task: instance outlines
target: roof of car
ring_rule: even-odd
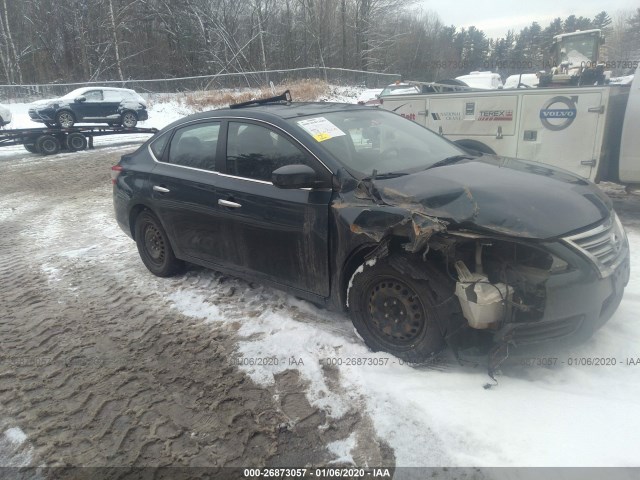
[[[125,88],[113,87],[108,87],[96,85],[95,86],[81,87],[75,90],[82,90],[86,91],[91,90],[97,90],[97,89],[101,90],[114,91],[121,92],[136,93],[134,90]]]
[[[354,104],[327,102],[297,102],[283,103],[272,103],[260,105],[252,105],[235,108],[226,108],[201,112],[187,117],[192,120],[201,118],[220,117],[226,116],[241,117],[248,114],[257,118],[264,118],[273,116],[285,119],[294,118],[300,116],[306,116],[324,114],[339,111],[362,110],[369,111],[370,107]]]

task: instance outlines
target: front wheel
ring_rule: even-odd
[[[61,111],[56,116],[56,123],[59,127],[64,128],[72,128],[75,123],[75,119],[72,113],[67,111]]]
[[[137,114],[136,116],[135,112],[127,111],[122,116],[122,125],[127,128],[132,128],[136,126],[138,121]]]
[[[183,267],[183,262],[176,258],[170,244],[166,233],[157,217],[148,211],[144,211],[138,215],[135,225],[135,237],[137,246],[141,259],[150,272],[157,276],[164,277],[172,276],[178,273]]]
[[[448,284],[439,272],[425,264],[420,267],[434,276],[433,281],[412,278],[393,267],[387,259],[379,260],[373,265],[365,263],[361,272],[354,275],[348,295],[350,313],[354,326],[367,345],[374,351],[386,351],[410,363],[418,363],[425,362],[443,347],[443,339],[440,329],[441,322],[439,316],[443,314],[442,303],[447,297],[447,293],[442,286]]]

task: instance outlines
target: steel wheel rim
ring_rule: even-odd
[[[388,277],[376,281],[369,287],[366,301],[366,310],[369,315],[368,329],[381,342],[396,347],[409,346],[422,337],[426,329],[427,323],[426,311],[417,293],[405,283],[392,277]]]
[[[147,255],[152,262],[156,264],[161,265],[164,261],[166,253],[164,238],[159,229],[154,225],[148,224],[144,231],[144,245]]]
[[[58,119],[58,120],[60,124],[63,128],[68,128],[72,126],[73,124],[73,120],[72,116],[68,113],[62,112],[64,113],[59,114]]]

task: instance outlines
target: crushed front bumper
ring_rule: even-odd
[[[536,321],[507,323],[493,335],[495,343],[508,344],[515,348],[509,350],[515,354],[525,354],[535,351],[553,351],[557,354],[561,348],[581,343],[588,339],[603,325],[607,322],[619,306],[630,275],[629,249],[626,241],[615,265],[607,276],[603,277],[593,263],[581,256],[574,250],[558,245],[554,246],[555,253],[560,253],[564,259],[569,257],[574,268],[564,273],[552,275],[546,282],[546,303],[543,317]]]

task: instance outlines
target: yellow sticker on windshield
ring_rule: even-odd
[[[346,134],[330,121],[323,117],[318,117],[314,118],[297,121],[298,125],[310,134],[316,141],[321,142],[336,137],[345,135]]]
[[[313,138],[319,142],[321,142],[325,140],[329,139],[332,137],[327,133],[320,133],[313,136]]]

